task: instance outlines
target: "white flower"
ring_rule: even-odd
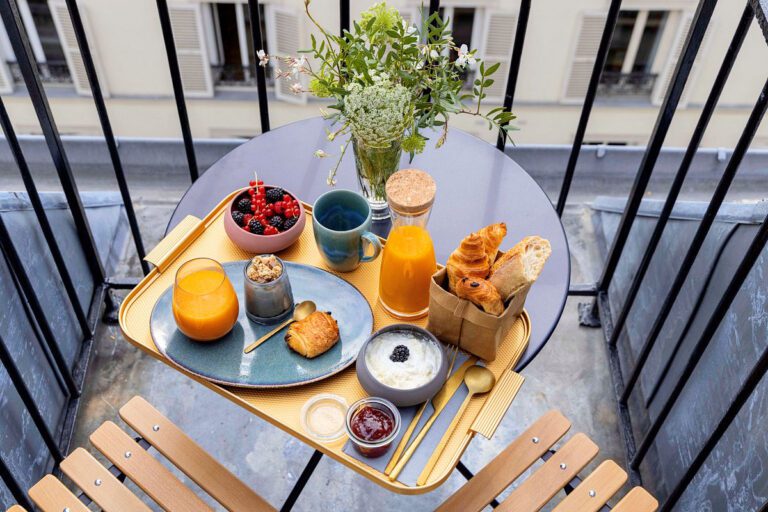
[[[334,176],[335,174],[334,168],[333,170],[332,168],[327,179],[327,185],[330,186],[335,186],[337,182]]]
[[[298,75],[303,69],[306,63],[306,57],[302,55],[299,59],[293,58],[291,59],[290,63],[294,76],[298,76]]]
[[[319,149],[314,152],[314,156],[318,158],[324,158],[330,156],[328,153],[321,149]]]
[[[431,59],[435,60],[439,59],[439,54],[436,50],[432,49],[429,54]]]
[[[293,84],[292,84],[290,88],[291,92],[295,94],[299,94],[303,92],[303,89],[301,83],[297,82]]]
[[[259,49],[257,53],[257,56],[259,60],[259,65],[263,67],[265,67],[269,61],[269,56],[265,53],[263,49]]]
[[[455,62],[455,66],[463,67],[467,64],[469,64],[471,68],[476,62],[476,60],[473,53],[469,52],[468,48],[466,44],[462,44],[458,51],[458,56]]]
[[[417,70],[421,70],[423,68],[424,64],[424,62],[422,61],[420,61],[416,64],[415,69]]]

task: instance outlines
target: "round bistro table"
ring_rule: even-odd
[[[428,228],[433,239],[438,262],[444,263],[463,237],[490,223],[505,222],[509,231],[501,248],[508,248],[525,236],[538,234],[551,242],[552,254],[541,275],[528,294],[525,306],[531,319],[532,329],[529,344],[516,369],[520,371],[531,361],[547,342],[559,320],[566,301],[570,278],[570,256],[563,227],[549,199],[533,179],[513,160],[490,144],[455,128],[450,131],[443,148],[434,149],[435,134],[427,144],[426,149],[409,164],[407,154],[403,155],[401,166],[423,169],[433,176],[437,184],[437,193]],[[331,125],[319,117],[288,124],[261,135],[241,145],[216,162],[191,185],[177,206],[167,227],[167,232],[188,214],[203,218],[228,194],[247,185],[255,170],[266,183],[284,187],[309,204],[328,189],[327,176],[339,155],[342,141],[328,142],[325,131]],[[359,190],[351,147],[345,155],[337,175],[337,188]],[[386,236],[390,224],[385,223],[374,226],[379,235]],[[317,148],[333,155],[322,159],[312,156]]]

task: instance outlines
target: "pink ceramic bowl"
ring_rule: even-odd
[[[292,244],[299,238],[303,231],[306,221],[306,216],[302,202],[298,199],[300,212],[298,220],[296,224],[288,230],[274,235],[258,235],[246,231],[236,224],[231,214],[235,202],[247,188],[243,188],[229,203],[224,219],[224,223],[225,231],[232,242],[241,249],[247,252],[259,254],[266,253],[274,253],[286,248]],[[298,200],[296,195],[287,190],[283,189],[287,193]]]

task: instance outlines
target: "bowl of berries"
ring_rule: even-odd
[[[228,214],[224,216],[225,231],[234,244],[245,251],[252,253],[274,253],[286,248],[298,239],[302,232],[306,221],[306,215],[301,202],[291,193],[279,187],[266,185],[261,181],[253,181],[232,199],[228,209]]]

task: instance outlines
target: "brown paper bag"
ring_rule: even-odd
[[[457,345],[462,349],[487,361],[493,361],[496,357],[497,349],[523,310],[527,294],[530,287],[526,287],[510,299],[503,313],[499,316],[488,314],[468,300],[461,299],[448,291],[447,269],[443,268],[433,275],[430,285],[430,300],[427,329],[444,342]]]

